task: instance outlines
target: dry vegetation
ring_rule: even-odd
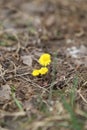
[[[0,0],[0,130],[87,130],[87,1],[85,0],[46,0],[17,0]],[[38,58],[44,53],[49,53],[52,58],[52,62],[49,66],[49,72],[45,75],[34,77],[31,74],[34,68],[40,68],[40,65],[38,63]]]

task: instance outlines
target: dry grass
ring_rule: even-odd
[[[6,4],[2,0],[0,7],[0,16],[1,20],[0,25],[0,93],[0,129],[3,130],[86,130],[87,128],[87,72],[86,56],[87,52],[85,50],[87,47],[87,31],[86,33],[87,23],[86,24],[87,16],[86,18],[87,11],[85,1],[81,1],[81,5],[76,2],[71,1],[67,0],[63,2],[59,0],[57,2],[56,0],[52,2],[51,0],[46,2],[42,0],[34,1],[33,2],[29,1],[28,2],[24,1],[21,2],[18,7],[17,3],[9,0]],[[39,68],[40,66],[37,61],[40,56],[44,52],[50,53],[52,57],[52,62],[49,68],[49,72],[46,76],[32,77],[31,73],[34,68]],[[74,59],[73,57],[67,54],[67,49],[75,46],[79,49],[82,44],[85,48],[80,55],[79,60]],[[30,56],[31,60],[31,64],[27,64],[23,60],[22,56]],[[32,9],[28,11],[25,7],[26,3],[31,5]],[[10,96],[7,89],[3,89],[7,84],[10,89]]]

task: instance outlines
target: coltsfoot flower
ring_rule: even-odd
[[[38,76],[40,73],[38,69],[34,69],[36,70],[33,70],[32,75],[34,76]]]
[[[48,68],[46,67],[42,67],[39,71],[39,72],[41,75],[45,75],[48,71]]]
[[[45,53],[41,55],[38,61],[39,61],[39,64],[43,65],[41,66],[46,66],[50,64],[51,62],[51,58],[50,54],[46,53]]]
[[[39,69],[37,69],[33,70],[32,75],[35,76],[44,75],[48,72],[48,68],[46,66],[50,64],[51,62],[51,55],[47,53],[45,53],[41,55],[38,61],[40,65],[41,65],[43,66]]]

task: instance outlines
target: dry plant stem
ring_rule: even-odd
[[[14,72],[15,75],[13,77],[18,77],[27,75],[32,74],[28,71],[30,70],[29,67],[22,67],[20,68],[15,66],[14,62],[10,62],[14,65],[14,69],[12,70],[5,70],[5,74],[7,74],[11,75],[9,74]],[[18,71],[22,71],[20,70],[27,70],[27,72],[21,74],[17,74]],[[10,76],[6,77],[6,80],[12,78],[12,77],[8,77]],[[1,75],[0,74],[0,76],[1,76]]]
[[[0,76],[3,80],[5,83],[6,81],[4,77],[5,73],[6,75],[6,70],[0,70]]]
[[[2,31],[0,31],[0,35],[4,33],[8,33],[8,32],[12,33],[12,34],[16,39],[18,43],[18,44],[17,48],[14,49],[16,49],[16,53],[17,55],[21,47],[21,44],[20,43],[17,35],[13,29],[6,29]]]
[[[15,73],[16,76],[17,68],[14,62],[12,61],[10,61],[12,64],[14,68],[13,72]],[[8,58],[8,60],[9,60],[9,59]]]
[[[1,35],[5,33],[10,33],[8,32],[13,33],[14,33],[14,29],[11,28],[9,29],[0,30],[0,35]]]
[[[43,87],[42,87],[39,85],[35,83],[31,80],[23,77],[24,76],[18,76],[30,83],[36,88],[37,87],[44,90],[45,91],[49,93],[49,91]]]
[[[82,86],[86,86],[87,84],[87,80],[85,83],[84,82]]]
[[[87,118],[87,113],[86,113],[83,111],[77,108],[75,111],[77,114],[82,116],[86,118]]]
[[[8,112],[0,111],[0,114],[1,118],[6,117],[4,116],[12,117],[16,117],[16,118],[21,116],[21,117],[26,115],[26,112],[23,111],[10,113]]]
[[[16,38],[16,39],[18,42],[18,46],[16,52],[17,55],[21,47],[21,45],[19,41],[18,36],[15,34],[12,35]]]
[[[16,72],[26,69],[28,69],[27,71],[31,70],[31,68],[29,69],[29,67],[20,67],[20,68],[15,66],[16,68]],[[6,75],[7,74],[14,72],[14,68],[13,70],[10,70],[6,71]],[[32,73],[27,72],[27,74],[31,74]],[[22,74],[27,75],[24,73],[21,74],[24,75]],[[18,73],[17,75],[19,76]]]
[[[38,130],[39,127],[42,127],[53,124],[54,121],[63,121],[71,119],[70,118],[70,117],[67,113],[67,115],[60,116],[56,115],[57,116],[51,116],[46,118],[41,121],[39,121],[33,122],[29,127],[28,125],[28,129],[34,130]],[[49,125],[49,123],[50,123],[50,124]]]
[[[77,91],[79,95],[86,104],[87,104],[87,100],[85,99],[81,93],[81,89]]]

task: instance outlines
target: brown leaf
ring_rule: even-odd
[[[22,59],[24,64],[30,66],[31,68],[32,64],[32,55],[23,55],[25,56],[21,56],[21,60]]]
[[[9,85],[4,85],[0,87],[0,102],[4,102],[5,101],[10,100],[11,96],[10,97],[11,91],[11,89]]]

